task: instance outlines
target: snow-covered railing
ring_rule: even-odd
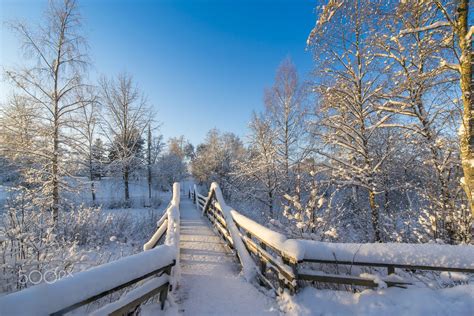
[[[193,198],[198,201],[197,205],[203,205],[202,208],[203,214],[207,215],[216,228],[218,232],[224,239],[230,247],[234,249],[239,260],[242,266],[244,276],[248,281],[252,281],[254,278],[257,270],[255,264],[250,255],[245,245],[240,237],[240,233],[231,215],[232,208],[227,205],[224,200],[219,186],[215,183],[213,183],[204,204],[202,204],[202,195],[198,194],[195,187]]]
[[[386,243],[367,243],[363,244],[353,243],[338,243],[320,242],[308,240],[298,240],[299,246],[304,254],[303,262],[328,263],[330,264],[335,263],[342,265],[353,265],[379,267],[384,267],[388,269],[388,274],[394,273],[396,268],[412,270],[424,270],[458,272],[474,273],[474,246],[470,245],[450,245],[428,244]]]
[[[163,223],[166,223],[166,239],[164,245],[157,246],[154,240],[156,233],[149,242],[152,247],[144,247],[146,251],[133,255],[77,273],[52,283],[45,283],[31,287],[21,291],[0,297],[0,315],[62,315],[133,285],[137,286],[118,300],[108,304],[95,311],[95,315],[127,315],[153,296],[158,295],[163,308],[170,287],[172,288],[176,281],[177,265],[179,250],[179,184],[175,183],[173,187],[173,198],[166,211],[164,218],[160,219],[157,233],[161,228]]]
[[[170,244],[179,245],[179,240],[175,241],[176,237],[179,233],[179,214],[180,192],[180,183],[174,183],[173,188],[173,194],[172,198],[165,211],[163,215],[157,223],[157,230],[148,242],[144,244],[143,249],[148,250],[154,248],[165,234],[167,234],[166,242],[164,243]]]
[[[217,184],[213,183],[207,197],[199,194],[195,187],[190,196],[201,211],[210,219],[217,231],[232,248],[237,241],[242,241],[248,251],[258,262],[259,269],[257,275],[262,283],[272,285],[268,277],[276,277],[279,282],[279,290],[287,288],[295,292],[298,280],[347,284],[371,287],[375,287],[379,284],[371,277],[348,275],[329,274],[305,268],[305,263],[316,263],[320,265],[325,264],[348,266],[382,267],[387,269],[387,276],[381,280],[389,286],[405,286],[409,283],[394,275],[397,268],[409,271],[421,270],[474,273],[474,246],[468,245],[404,244],[399,243],[375,244],[333,243],[294,239],[289,239],[284,235],[269,229],[248,218],[226,205],[219,188]],[[229,222],[237,227],[238,233],[232,234],[228,227]]]
[[[219,186],[213,182],[207,197],[200,195],[195,187],[190,196],[205,216],[207,216],[218,232],[231,248],[235,250],[244,270],[244,274],[248,280],[252,280],[256,277],[263,284],[269,287],[275,288],[272,283],[266,276],[267,270],[274,274],[279,281],[279,285],[280,289],[287,288],[294,292],[296,285],[296,275],[292,265],[297,264],[297,258],[289,252],[278,249],[280,245],[277,241],[283,243],[286,238],[282,235],[272,231],[256,223],[242,215],[227,205],[224,200]],[[247,227],[252,224],[259,225],[258,233],[254,234]],[[259,267],[257,267],[251,256],[255,257],[259,262]],[[265,238],[254,240],[258,236],[265,235]],[[291,249],[290,245],[291,241],[288,245],[288,249]]]

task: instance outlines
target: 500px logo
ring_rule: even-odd
[[[52,284],[61,279],[67,277],[72,277],[73,275],[72,273],[64,270],[59,270],[59,268],[55,268],[57,269],[52,269],[44,271],[34,270],[30,271],[29,273],[25,273],[25,271],[19,271],[19,284],[26,284],[30,283],[34,285],[42,283],[43,281],[48,284]]]

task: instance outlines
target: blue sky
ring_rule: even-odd
[[[304,50],[306,39],[315,22],[314,8],[317,1],[302,0],[250,1],[185,0],[165,1],[86,0],[79,2],[83,19],[83,33],[87,37],[90,48],[89,52],[93,65],[90,71],[90,79],[95,80],[100,74],[115,75],[122,71],[130,72],[147,96],[157,113],[157,119],[162,123],[161,130],[165,137],[184,135],[195,144],[201,141],[209,129],[216,128],[245,136],[251,113],[263,109],[263,89],[272,85],[276,68],[285,57],[290,56],[304,78],[311,70],[311,53]],[[0,34],[0,66],[7,67],[21,63],[18,41],[2,22],[18,19],[34,23],[39,22],[48,0],[0,0],[0,17],[2,24]],[[9,87],[2,81],[0,88],[0,100],[5,100]]]

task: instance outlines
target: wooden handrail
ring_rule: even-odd
[[[171,271],[171,269],[175,264],[174,260],[173,263],[169,265],[162,267],[144,275],[105,291],[86,299],[64,308],[50,314],[50,315],[55,316],[62,315],[67,313],[80,307],[93,302],[103,297],[116,292],[150,277],[155,275],[160,276],[162,272],[163,272],[169,275]]]
[[[297,290],[297,280],[304,280],[372,287],[378,286],[373,279],[350,275],[342,275],[326,274],[312,270],[304,270],[298,271],[298,267],[303,263],[311,263],[345,265],[352,265],[372,267],[380,267],[387,268],[387,275],[394,274],[396,268],[409,270],[446,271],[453,272],[474,273],[474,269],[472,268],[441,266],[432,266],[416,264],[408,264],[393,262],[371,262],[355,260],[350,261],[332,260],[326,260],[311,258],[305,258],[304,253],[300,254],[296,257],[287,253],[286,249],[280,249],[277,245],[282,244],[286,244],[286,238],[275,233],[277,237],[281,239],[278,243],[271,242],[251,232],[240,224],[238,218],[242,218],[243,222],[259,227],[268,231],[268,228],[252,221],[236,211],[232,211],[233,222],[237,227],[239,231],[241,240],[247,249],[259,263],[259,269],[258,273],[262,282],[268,285],[270,283],[266,276],[266,270],[272,270],[277,273],[280,277],[280,290],[284,287],[289,288],[291,293]],[[203,213],[211,222],[216,228],[218,233],[229,243],[230,239],[226,222],[216,198],[212,186],[207,198],[199,194],[195,187],[191,195],[194,202],[202,208]],[[401,280],[387,279],[382,279],[389,286],[395,286],[404,287],[410,283]],[[299,243],[303,240],[287,240],[293,242]]]
[[[147,282],[146,291],[131,291],[138,296],[123,304],[115,304],[119,311],[130,308],[136,308],[152,296],[159,294],[162,306],[169,290],[174,286],[175,278],[166,278],[166,283],[151,287],[157,283],[153,277],[165,274],[172,276],[176,272],[172,267],[178,264],[179,232],[179,183],[174,183],[173,188],[173,197],[165,213],[158,222],[158,229],[148,244],[144,246],[146,251],[95,267],[78,273],[71,277],[64,278],[50,284],[44,283],[10,294],[0,297],[0,315],[32,314],[45,315],[62,315],[106,296],[150,278]],[[165,245],[156,247],[159,240],[166,233]],[[48,304],[43,303],[48,299]],[[112,310],[111,314],[117,311]]]
[[[352,265],[356,266],[379,267],[383,267],[389,269],[389,271],[393,271],[394,268],[397,268],[409,270],[415,270],[438,271],[454,272],[469,273],[474,273],[474,269],[442,266],[411,265],[410,264],[388,263],[367,262],[354,260],[355,261],[343,261],[334,259],[334,260],[307,259],[306,259],[304,259],[303,262],[319,263],[324,264]]]

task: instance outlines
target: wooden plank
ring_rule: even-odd
[[[316,270],[314,274],[309,271],[304,271],[306,272],[298,273],[297,279],[301,280],[314,281],[319,282],[341,284],[347,284],[374,288],[378,286],[372,279],[355,276],[347,275],[325,274],[317,273]],[[392,280],[382,279],[388,286],[392,286],[405,287],[411,284],[410,282]]]
[[[218,221],[210,218],[210,220],[213,225],[220,233],[220,234],[230,247],[231,248],[233,249],[234,245],[233,246],[233,241],[227,229]]]
[[[350,265],[362,266],[375,267],[383,267],[387,268],[391,267],[396,268],[411,270],[419,270],[442,271],[446,271],[468,273],[474,273],[474,269],[464,268],[450,267],[428,266],[416,265],[412,265],[392,263],[376,263],[372,262],[352,261],[354,262],[348,261],[330,260],[308,259],[304,259],[303,262],[307,262],[327,264]]]
[[[227,227],[227,224],[221,212],[217,213],[218,212],[211,204],[211,207],[209,207],[208,212],[210,212],[213,216],[215,218],[225,227]]]
[[[212,190],[209,197],[206,201],[203,208],[204,213],[207,213],[208,210],[210,205],[211,204],[213,199],[214,199],[215,194],[214,190]]]
[[[122,316],[129,315],[131,311],[135,310],[139,306],[150,298],[160,293],[161,308],[163,309],[166,299],[169,286],[169,282],[168,282],[156,288],[151,291],[146,293],[140,297],[132,301],[107,315],[114,316]]]
[[[168,225],[168,220],[166,219],[157,230],[152,237],[144,246],[144,250],[149,250],[155,248],[159,243],[165,235],[167,231]]]
[[[264,277],[266,272],[267,267],[265,262],[262,260],[260,260],[260,272]],[[264,243],[260,243],[260,246],[263,251],[266,251],[266,245]]]
[[[297,278],[294,274],[283,267],[283,263],[280,262],[270,254],[266,251],[262,249],[252,240],[245,236],[241,236],[243,241],[248,247],[250,251],[264,260],[278,269],[278,272],[283,275],[290,283]],[[290,270],[292,269],[288,267]]]
[[[259,241],[261,244],[265,244],[265,246],[273,251],[278,254],[278,256],[283,258],[292,264],[296,264],[300,263],[297,259],[287,254],[283,251],[275,247],[269,243],[264,240],[253,234],[252,237]],[[240,229],[244,234],[248,234],[251,232],[249,232],[243,227],[239,225],[238,224],[238,223],[234,221],[234,222],[239,230]]]

